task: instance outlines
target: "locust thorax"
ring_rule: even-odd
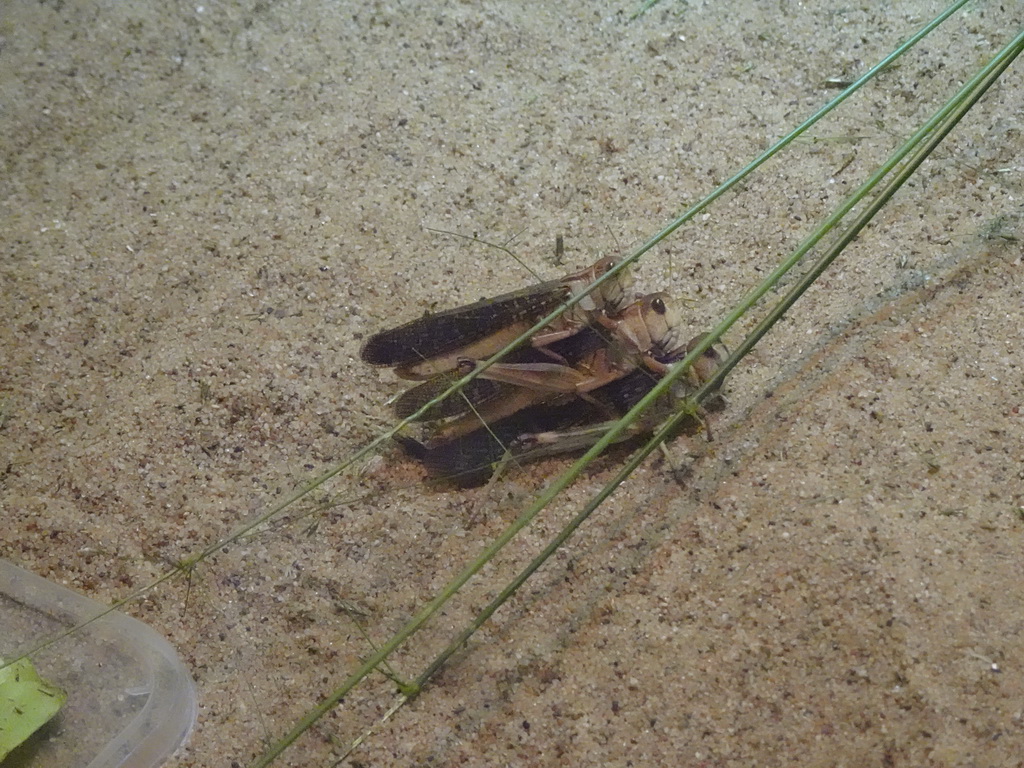
[[[626,303],[629,290],[633,284],[633,277],[626,269],[583,297],[576,307],[585,312],[593,312],[603,310],[609,313],[615,313]],[[615,260],[611,258],[604,258],[595,263],[592,267],[579,274],[573,282],[578,284],[570,287],[573,296],[583,293],[589,285],[616,266]]]

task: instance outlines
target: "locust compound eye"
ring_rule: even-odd
[[[651,303],[651,307],[654,312],[660,315],[666,314],[667,308],[663,299],[661,298],[654,298]]]

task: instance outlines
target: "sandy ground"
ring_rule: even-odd
[[[105,602],[125,596],[341,461],[385,428],[397,379],[359,363],[360,339],[385,326],[535,280],[501,251],[427,230],[437,228],[507,244],[546,278],[637,245],[836,93],[827,80],[858,75],[939,10],[942,3],[841,4],[665,2],[631,22],[637,3],[131,2],[6,0],[0,7],[2,399],[0,556]],[[1018,62],[782,325],[730,377],[728,409],[714,418],[714,442],[680,438],[672,451],[689,470],[681,481],[661,459],[649,461],[427,688],[351,756],[349,765],[668,765],[1003,766],[1024,764],[1024,406],[1022,64]],[[569,462],[554,459],[514,473],[490,489],[443,493],[423,487],[420,469],[390,449],[364,473],[338,476],[267,526],[127,609],[177,646],[200,690],[199,726],[173,766],[245,765],[347,676],[371,648],[391,635]],[[1024,22],[1019,3],[975,2],[806,139],[641,262],[639,286],[687,297],[694,331],[711,325]],[[392,661],[397,674],[411,678],[614,471],[615,459],[600,462]],[[329,765],[394,702],[393,686],[378,676],[302,738],[279,765]],[[566,265],[552,263],[554,235],[566,235]]]

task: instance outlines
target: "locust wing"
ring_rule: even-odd
[[[460,307],[428,315],[373,335],[363,345],[360,354],[363,361],[371,365],[394,367],[400,377],[412,379],[428,379],[456,368],[459,358],[487,359],[526,332],[543,316],[551,313],[561,304],[586,290],[590,284],[615,266],[613,260],[603,259],[586,269],[557,280],[543,282],[530,287]],[[551,341],[571,335],[587,324],[589,313],[608,307],[615,310],[624,302],[630,279],[626,273],[621,273],[582,300],[550,326],[549,337]]]
[[[593,405],[579,398],[574,398],[570,403],[563,405],[534,405],[523,408],[511,415],[479,428],[459,438],[438,443],[423,443],[406,436],[396,436],[396,439],[408,454],[422,463],[432,477],[465,488],[480,485],[490,478],[499,462],[508,455],[514,459],[514,454],[508,450],[522,435],[555,429],[567,430],[594,417]]]

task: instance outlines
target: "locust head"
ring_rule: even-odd
[[[660,357],[676,349],[681,343],[679,339],[681,320],[681,315],[676,302],[666,293],[661,292],[646,295],[622,309],[619,314],[606,320],[603,324],[614,329],[614,335],[626,354],[634,353],[647,354]]]
[[[680,337],[682,318],[678,302],[667,293],[659,292],[647,296],[640,300],[641,314],[647,337],[647,346],[640,349],[657,357],[670,353],[681,345]]]

